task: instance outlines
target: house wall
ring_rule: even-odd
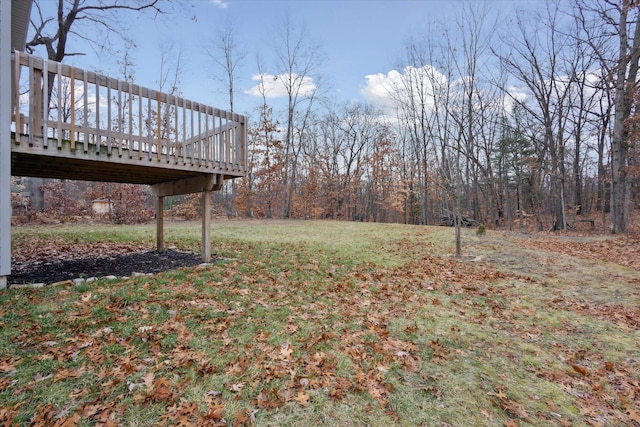
[[[11,168],[11,99],[11,0],[0,0],[0,288],[6,288],[7,284],[6,276],[11,273],[11,238],[10,234],[11,208],[10,188]]]

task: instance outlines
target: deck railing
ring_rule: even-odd
[[[244,175],[247,163],[247,121],[246,117],[131,83],[16,51],[14,55],[15,72],[12,127],[16,144],[42,145],[43,149],[68,146],[71,151],[80,150],[124,158],[148,159],[155,162],[163,162],[238,176]]]

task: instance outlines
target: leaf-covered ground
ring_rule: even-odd
[[[640,272],[610,252],[584,259],[585,249],[576,250],[570,236],[551,239],[488,232],[482,239],[466,229],[463,259],[451,257],[453,229],[337,222],[256,221],[215,224],[214,251],[227,259],[213,265],[185,268],[145,278],[3,292],[0,296],[0,422],[9,425],[408,425],[640,425]],[[166,233],[178,248],[195,248],[199,231],[195,226]],[[618,240],[590,238],[578,243],[598,245],[605,240],[608,249],[615,252]],[[82,241],[82,227],[60,239]],[[138,229],[124,228],[123,235],[136,237]],[[625,254],[630,245],[640,246],[632,241],[620,245]]]

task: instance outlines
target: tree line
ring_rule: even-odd
[[[603,1],[549,2],[533,15],[516,15],[505,33],[481,4],[464,3],[454,26],[430,28],[408,41],[395,79],[388,79],[387,93],[393,107],[382,111],[368,104],[352,103],[339,107],[326,107],[313,91],[304,97],[305,105],[298,99],[289,104],[285,115],[276,115],[265,99],[251,128],[249,174],[239,184],[238,210],[248,216],[324,218],[429,224],[436,224],[463,216],[496,227],[532,219],[542,228],[565,229],[585,216],[608,218],[611,233],[625,232],[631,211],[639,204],[637,125],[635,116],[640,48],[639,6],[634,1]],[[283,70],[303,77],[310,68]]]
[[[258,59],[260,103],[250,115],[248,176],[226,185],[216,199],[232,215],[272,218],[321,218],[418,224],[459,224],[464,219],[494,227],[522,227],[526,220],[543,229],[565,229],[582,220],[606,222],[611,233],[626,232],[632,211],[640,206],[638,124],[636,116],[638,72],[640,57],[640,6],[633,0],[575,0],[571,2],[549,1],[535,11],[499,17],[481,2],[460,3],[455,21],[431,26],[413,34],[401,51],[396,71],[385,76],[384,103],[352,102],[341,105],[325,94],[321,72],[322,59],[305,30],[287,18],[280,27],[274,45],[276,74],[262,72],[268,67]],[[227,91],[232,111],[239,66],[248,60],[229,27],[213,38],[207,51],[218,71],[216,76]],[[282,85],[285,102],[275,102],[269,93],[271,75]],[[135,3],[140,10],[145,6],[157,11],[161,2]]]

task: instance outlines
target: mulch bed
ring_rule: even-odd
[[[68,260],[61,260],[46,262],[17,263],[12,266],[12,274],[8,278],[8,284],[44,283],[49,284],[79,278],[114,276],[120,277],[129,276],[133,273],[156,273],[171,270],[182,267],[196,266],[202,263],[201,255],[188,252],[183,252],[175,250],[167,250],[163,252],[153,251],[128,253],[111,257],[99,257]]]

